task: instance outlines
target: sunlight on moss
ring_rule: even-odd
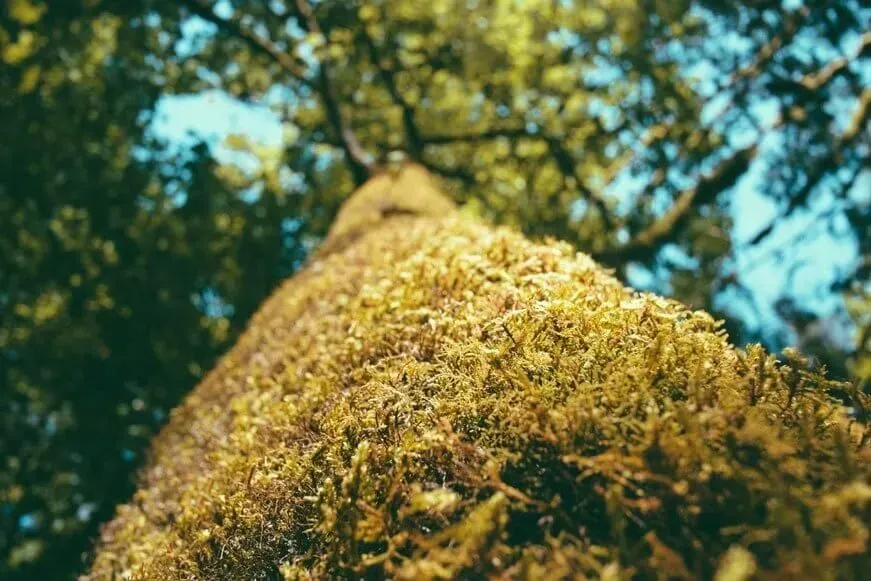
[[[138,492],[105,529],[89,579],[376,578],[436,579],[493,576],[533,579],[585,576],[607,578],[712,578],[733,581],[752,578],[860,579],[871,565],[867,543],[871,505],[869,427],[850,418],[868,407],[868,396],[852,392],[853,416],[826,395],[832,388],[850,391],[806,370],[799,355],[781,365],[758,346],[736,351],[713,318],[665,299],[628,290],[588,258],[559,243],[535,244],[509,229],[494,229],[453,212],[419,170],[410,168],[397,177],[381,176],[347,205],[323,251],[264,304],[241,339],[177,410],[156,441]],[[373,212],[385,192],[400,201],[402,211]]]

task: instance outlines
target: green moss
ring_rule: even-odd
[[[321,254],[266,302],[242,338],[178,409],[156,441],[138,492],[105,529],[89,578],[226,579],[347,577],[433,579],[499,576],[532,579],[584,576],[608,578],[861,579],[871,567],[868,538],[871,505],[869,430],[826,396],[831,384],[794,361],[781,365],[759,347],[735,350],[710,315],[625,288],[593,262],[560,243],[536,244],[509,230],[495,229],[458,216],[444,202],[427,203],[431,187],[414,185],[426,176],[414,168],[380,182],[424,192],[411,210],[365,217],[345,211]],[[868,399],[854,393],[854,406],[868,406]]]

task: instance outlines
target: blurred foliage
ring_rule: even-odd
[[[365,173],[365,153],[380,161],[399,148],[440,176],[465,209],[496,222],[515,225],[534,237],[558,236],[610,266],[624,280],[640,268],[655,289],[723,317],[736,342],[762,338],[775,348],[797,342],[839,374],[869,378],[868,283],[869,201],[857,185],[868,168],[868,67],[871,15],[859,2],[665,2],[646,0],[430,0],[333,1],[303,2],[231,0],[4,0],[0,14],[0,115],[5,146],[0,150],[0,440],[5,464],[0,470],[0,578],[29,578],[73,572],[113,505],[128,496],[147,441],[179,399],[235,340],[254,308],[277,282],[298,267],[325,232],[341,201]],[[788,253],[792,246],[779,227],[822,203],[826,223],[837,224],[856,248],[858,266],[834,281],[831,292],[844,294],[856,327],[853,353],[829,339],[824,329],[832,323],[785,294],[779,313],[790,330],[783,336],[730,310],[723,297],[750,295],[735,256],[737,248],[756,245]],[[221,90],[244,102],[267,105],[282,119],[284,142],[270,148],[237,134],[223,146],[258,160],[255,170],[217,161],[213,147],[170,148],[147,131],[160,96]],[[732,193],[753,170],[763,176],[757,189],[774,203],[779,216],[749,240],[733,239]]]
[[[111,12],[65,2],[50,6],[20,1],[9,3],[0,34],[19,39],[4,48],[5,65],[0,70],[0,115],[5,146],[0,149],[0,377],[0,438],[4,465],[0,471],[0,578],[8,578],[10,568],[25,578],[53,578],[58,570],[75,570],[100,521],[110,515],[113,503],[131,492],[130,475],[151,435],[180,396],[233,340],[249,314],[275,282],[306,254],[302,239],[288,237],[281,220],[299,212],[271,189],[254,205],[242,202],[236,190],[220,179],[215,163],[201,146],[187,158],[164,161],[137,155],[137,148],[154,147],[142,136],[148,112],[165,86],[163,67],[147,55],[160,51],[160,30],[146,28],[127,2],[119,2]]]

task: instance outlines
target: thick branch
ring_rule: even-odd
[[[701,178],[695,187],[683,192],[665,215],[634,236],[627,244],[596,257],[607,263],[632,260],[637,261],[647,260],[654,256],[662,244],[672,241],[679,235],[691,214],[691,210],[714,200],[718,193],[732,186],[747,170],[758,151],[757,146],[753,145],[736,153],[724,161],[710,174]]]
[[[318,76],[318,87],[329,123],[338,134],[341,146],[348,162],[356,184],[359,185],[365,182],[372,170],[374,162],[370,155],[362,148],[353,131],[344,121],[342,117],[339,103],[335,96],[326,68],[322,63]]]

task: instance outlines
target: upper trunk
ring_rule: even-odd
[[[158,439],[136,495],[105,528],[89,579],[146,578],[402,577],[415,579],[504,575],[534,579],[575,575],[746,579],[753,574],[812,579],[862,577],[871,565],[867,544],[871,469],[867,426],[851,423],[826,393],[826,381],[794,365],[781,368],[759,348],[736,351],[709,315],[655,296],[637,294],[564,244],[536,244],[511,231],[481,225],[454,212],[421,167],[376,176],[347,202],[325,244],[308,265],[267,300],[237,344],[174,413]]]

